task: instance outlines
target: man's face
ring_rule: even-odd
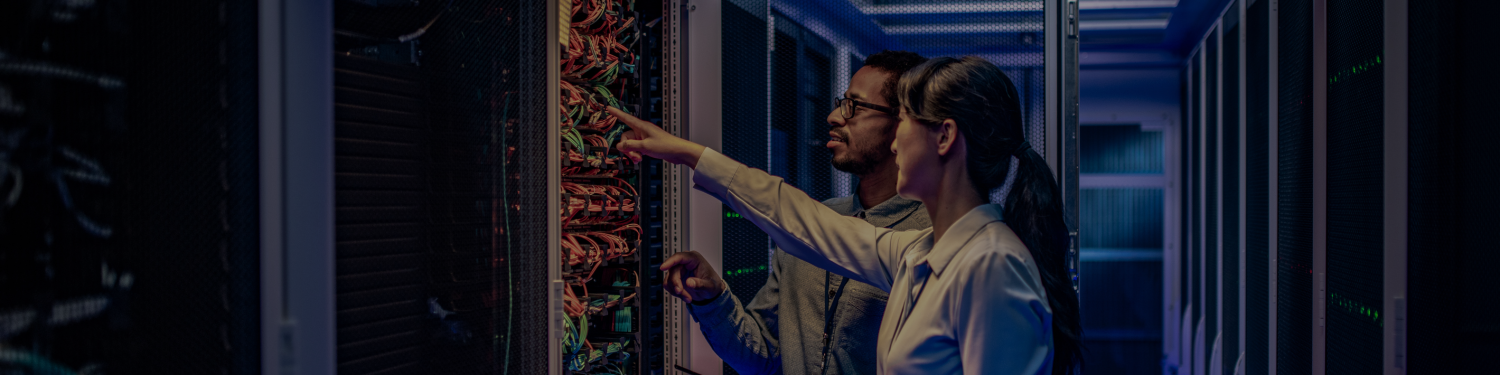
[[[836,169],[856,175],[868,175],[891,157],[891,143],[894,138],[894,125],[899,121],[897,117],[873,109],[855,106],[853,116],[847,120],[840,109],[836,107],[826,118],[831,127],[829,134],[831,139],[826,145],[833,153],[833,165]],[[883,84],[892,73],[869,67],[863,67],[858,70],[850,80],[850,84],[845,97],[867,103],[890,107],[896,107],[895,103],[888,103],[882,94]]]

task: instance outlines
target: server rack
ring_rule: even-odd
[[[1477,1],[1445,2],[1414,0],[1386,2],[1386,53],[1392,56],[1384,65],[1387,95],[1386,117],[1388,132],[1409,136],[1408,141],[1399,143],[1387,138],[1385,147],[1409,147],[1399,160],[1385,159],[1387,164],[1408,164],[1406,176],[1397,175],[1397,186],[1405,186],[1408,200],[1387,200],[1387,206],[1409,202],[1407,221],[1394,229],[1409,236],[1400,258],[1410,261],[1393,270],[1391,256],[1386,258],[1388,274],[1400,272],[1399,283],[1387,282],[1388,295],[1399,296],[1384,303],[1391,308],[1386,328],[1393,344],[1386,352],[1395,357],[1384,364],[1411,373],[1474,373],[1487,371],[1485,361],[1470,360],[1495,351],[1500,328],[1495,326],[1492,312],[1497,304],[1492,292],[1500,279],[1491,266],[1499,259],[1496,252],[1479,244],[1500,226],[1484,214],[1500,207],[1500,198],[1481,192],[1497,184],[1495,160],[1500,151],[1482,141],[1496,137],[1496,128],[1487,124],[1493,110],[1479,104],[1500,97],[1493,88],[1500,75],[1483,64],[1496,58],[1496,49],[1470,47],[1486,38],[1485,15],[1497,11],[1497,3]]]
[[[1493,332],[1463,311],[1482,311],[1492,304],[1462,297],[1494,281],[1481,270],[1494,256],[1469,252],[1465,233],[1481,233],[1494,228],[1494,223],[1469,216],[1495,206],[1491,196],[1466,194],[1493,179],[1483,163],[1493,148],[1478,147],[1470,140],[1485,138],[1489,128],[1467,128],[1480,114],[1469,105],[1494,96],[1486,85],[1495,75],[1473,63],[1493,54],[1489,49],[1461,48],[1479,31],[1453,19],[1468,19],[1493,7],[1487,4],[1469,3],[1432,6],[1397,0],[1358,5],[1338,0],[1293,1],[1250,1],[1245,8],[1243,161],[1242,182],[1230,181],[1232,172],[1224,171],[1226,193],[1236,182],[1244,193],[1244,368],[1247,373],[1321,373],[1345,371],[1403,373],[1408,370],[1458,372],[1470,369],[1464,353],[1483,353]],[[1234,311],[1223,310],[1226,325]],[[1220,96],[1236,94],[1227,88]]]
[[[1224,22],[1223,53],[1221,74],[1224,90],[1221,105],[1221,133],[1223,156],[1220,161],[1223,165],[1222,195],[1223,230],[1223,259],[1223,277],[1220,284],[1224,315],[1220,355],[1221,370],[1226,374],[1235,374],[1241,355],[1241,284],[1241,268],[1244,245],[1244,222],[1241,185],[1244,154],[1242,118],[1242,72],[1242,44],[1241,1],[1230,1],[1230,5],[1223,17]]]
[[[1326,190],[1326,277],[1321,316],[1326,322],[1326,369],[1330,372],[1348,371],[1370,373],[1381,372],[1383,324],[1380,315],[1391,311],[1384,308],[1383,209],[1385,200],[1382,179],[1384,164],[1384,92],[1384,4],[1330,0],[1327,4],[1326,80],[1314,84],[1326,87]]]
[[[1313,84],[1313,44],[1304,36],[1313,34],[1313,8],[1311,0],[1280,1],[1278,9],[1278,102],[1278,152],[1277,221],[1277,313],[1276,372],[1281,373],[1302,373],[1301,369],[1311,368],[1313,315],[1313,186]]]
[[[555,28],[561,47],[556,55],[557,101],[556,142],[558,168],[548,171],[549,183],[556,182],[560,215],[551,258],[560,260],[557,278],[551,279],[555,288],[561,288],[561,340],[552,344],[563,353],[557,367],[564,373],[605,373],[654,374],[665,371],[662,275],[657,269],[663,260],[664,165],[658,160],[632,161],[612,147],[628,127],[603,110],[607,107],[616,107],[643,119],[660,122],[663,113],[661,48],[660,43],[664,4],[626,0],[564,2],[555,20],[569,23]]]
[[[1242,29],[1240,1],[1233,1],[1222,18],[1222,25],[1226,30],[1222,37],[1221,79],[1222,83],[1220,132],[1221,136],[1221,234],[1221,309],[1223,316],[1220,330],[1222,339],[1219,345],[1220,371],[1233,374],[1239,362],[1241,350],[1241,299],[1242,229],[1243,210],[1241,196],[1243,134],[1241,129],[1242,117],[1241,69],[1242,61]]]
[[[533,323],[545,319],[545,312],[531,307],[546,304],[546,232],[532,224],[547,220],[545,134],[544,40],[545,12],[541,5],[523,1],[371,2],[337,1],[332,10],[332,67],[334,255],[334,369],[341,374],[386,373],[538,373],[546,370],[547,328]]]
[[[1271,267],[1275,266],[1271,259],[1270,185],[1271,156],[1270,119],[1270,64],[1269,1],[1253,1],[1245,7],[1244,24],[1244,112],[1244,186],[1244,258],[1243,331],[1244,373],[1260,374],[1268,372],[1269,354],[1272,345],[1270,332]]]
[[[334,150],[336,370],[340,373],[661,373],[664,364],[661,283],[663,204],[660,161],[629,162],[611,147],[627,127],[603,112],[610,105],[652,121],[661,118],[660,4],[625,0],[540,3],[502,0],[471,2],[339,1],[333,9]]]
[[[196,1],[90,2],[8,2],[0,5],[0,92],[0,373],[257,373],[258,229],[256,173],[255,21],[252,4]]]

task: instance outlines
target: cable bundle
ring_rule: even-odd
[[[630,87],[640,85],[627,78],[622,79],[622,73],[633,74],[636,70],[637,58],[628,45],[634,45],[639,35],[625,30],[632,30],[636,19],[625,15],[633,12],[633,1],[626,3],[619,0],[580,0],[571,7],[573,21],[568,35],[567,52],[562,61],[561,73],[563,78],[559,83],[562,97],[560,109],[562,138],[572,146],[565,160],[586,164],[595,168],[629,161],[618,156],[591,155],[586,152],[590,146],[606,151],[626,128],[618,123],[618,119],[605,111],[606,106],[631,111],[618,99],[625,96]]]
[[[558,129],[563,143],[560,154],[563,178],[560,191],[564,204],[559,213],[564,230],[560,240],[566,281],[564,308],[567,318],[564,348],[568,370],[587,373],[623,373],[628,353],[624,351],[627,341],[612,341],[589,335],[589,316],[611,317],[602,321],[615,324],[601,326],[603,332],[625,333],[629,331],[638,300],[635,292],[620,290],[640,287],[638,274],[634,284],[617,280],[595,280],[595,274],[602,265],[630,263],[635,259],[643,234],[637,209],[639,193],[629,181],[637,181],[629,175],[639,172],[635,164],[612,148],[627,127],[605,109],[611,106],[633,114],[641,82],[635,78],[638,61],[632,49],[641,35],[637,33],[633,0],[573,0],[572,5],[564,5],[563,12],[571,15],[564,41],[566,51],[561,60],[560,100]],[[589,284],[613,290],[603,294],[589,294]]]
[[[597,134],[581,135],[580,140],[586,145],[572,145],[572,147],[564,147],[564,153],[562,157],[563,175],[573,177],[615,177],[631,163],[629,159],[619,154],[609,154],[611,140]]]
[[[636,224],[628,224],[610,231],[572,232],[564,233],[561,243],[566,252],[564,262],[570,266],[579,266],[590,265],[588,273],[584,275],[578,275],[581,281],[591,281],[598,266],[606,262],[634,255],[638,247],[641,228]],[[634,232],[637,240],[631,241],[625,239],[619,232]],[[584,247],[584,243],[588,243],[588,247]]]
[[[636,198],[638,194],[632,185],[618,178],[610,177],[620,186],[610,185],[583,184],[570,182],[562,182],[562,192],[566,202],[566,207],[563,212],[563,225],[592,225],[611,224],[624,225],[634,221],[639,217],[636,213]]]

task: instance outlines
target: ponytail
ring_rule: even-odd
[[[1059,189],[1045,159],[1034,151],[1027,148],[1017,153],[1018,169],[1014,184],[1005,200],[1003,215],[1007,224],[1019,237],[1037,262],[1053,317],[1052,329],[1054,345],[1053,375],[1071,374],[1082,362],[1080,308],[1077,294],[1068,276],[1066,258],[1070,241],[1061,206]]]
[[[1067,271],[1066,256],[1069,246],[1069,238],[1060,201],[1060,191],[1045,160],[1031,148],[1026,140],[1020,108],[1020,98],[1012,81],[995,65],[976,57],[953,58],[941,57],[933,59],[906,72],[896,86],[900,103],[911,117],[929,126],[942,123],[944,119],[955,119],[964,138],[967,151],[966,169],[977,193],[982,199],[1001,186],[1009,173],[1011,156],[1018,159],[1016,176],[1004,205],[1004,221],[1022,241],[1036,262],[1052,315],[1053,357],[1053,375],[1075,374],[1082,363],[1081,331],[1079,303]]]

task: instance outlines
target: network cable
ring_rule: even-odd
[[[562,194],[564,205],[559,213],[563,230],[561,244],[566,286],[564,292],[565,330],[563,344],[565,364],[570,372],[624,374],[630,360],[629,341],[596,337],[590,333],[590,326],[600,324],[595,332],[627,332],[633,330],[637,293],[623,290],[643,287],[634,270],[634,283],[620,280],[620,272],[613,270],[614,280],[596,280],[601,269],[641,261],[637,256],[643,236],[637,204],[641,198],[631,182],[640,168],[612,147],[626,127],[604,109],[612,107],[631,113],[639,106],[630,95],[642,84],[634,78],[639,63],[631,48],[640,37],[633,11],[634,2],[618,0],[579,0],[564,9],[567,26],[562,41],[566,49],[561,65],[558,131],[562,144],[560,153],[563,181],[557,194]],[[609,289],[602,293],[590,294],[590,284]]]

